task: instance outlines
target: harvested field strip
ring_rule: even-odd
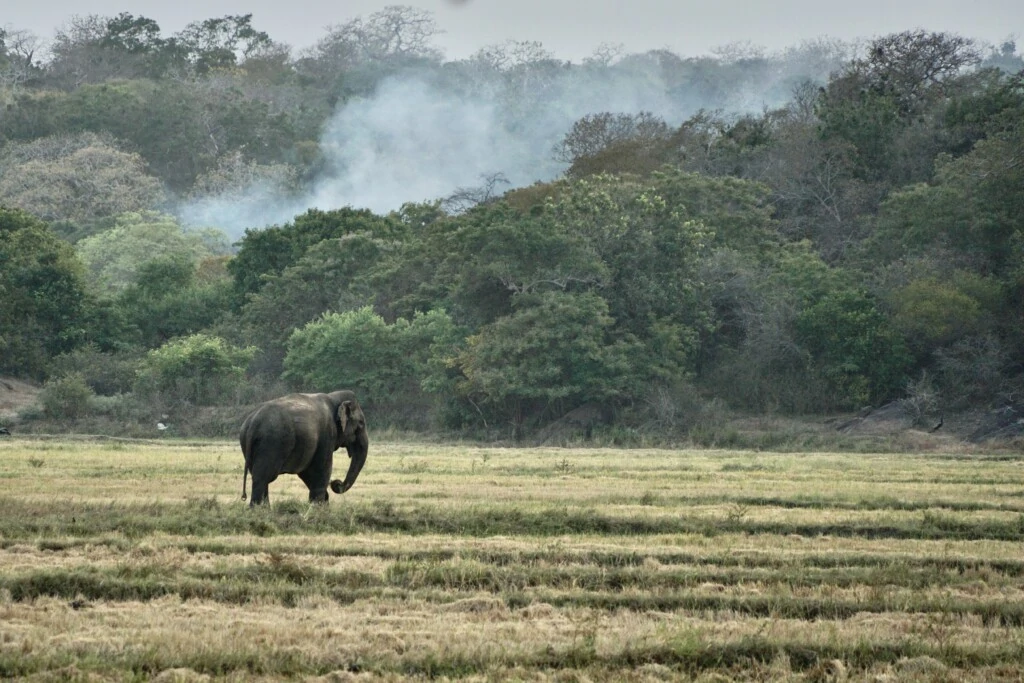
[[[319,544],[312,555],[321,558],[372,557],[382,560],[438,563],[455,559],[472,560],[497,566],[562,565],[591,565],[602,568],[637,567],[652,562],[665,569],[681,565],[698,565],[702,567],[737,567],[778,571],[794,570],[806,573],[810,570],[886,570],[895,574],[904,572],[943,573],[951,577],[982,573],[1013,578],[1024,577],[1024,559],[996,558],[969,555],[961,548],[945,548],[935,555],[912,553],[910,549],[886,554],[841,551],[822,553],[808,551],[770,552],[736,549],[725,551],[690,552],[674,550],[655,541],[650,547],[642,549],[575,549],[563,546],[547,549],[480,547],[459,547],[455,540],[436,540],[449,547],[418,549],[408,542],[404,548],[385,547],[382,543],[353,538],[344,544]],[[298,556],[310,554],[310,543],[306,538],[280,537],[266,541],[243,537],[201,539],[188,537],[161,541],[161,545],[172,546],[190,554],[251,556],[257,553]],[[139,543],[121,536],[108,536],[100,538],[73,538],[38,540],[30,546],[42,551],[59,552],[79,548],[107,548],[126,552],[137,548]],[[22,551],[27,547],[23,541],[0,539],[0,550],[14,549]],[[152,551],[154,544],[148,542],[145,547]]]
[[[46,671],[113,669],[146,679],[162,671],[188,669],[198,674],[218,676],[240,671],[249,676],[319,676],[345,671],[430,678],[496,675],[501,679],[502,667],[514,667],[507,675],[512,678],[524,669],[550,673],[562,670],[586,670],[615,681],[639,668],[655,666],[668,668],[675,675],[696,676],[708,671],[755,670],[781,661],[789,672],[807,672],[815,679],[836,661],[845,669],[878,667],[885,664],[906,666],[907,660],[924,659],[929,670],[946,677],[937,680],[962,680],[949,667],[971,669],[983,680],[1004,680],[1007,663],[1022,664],[1019,651],[1013,647],[964,648],[953,645],[941,647],[930,646],[913,639],[881,644],[858,642],[825,644],[809,648],[804,641],[788,642],[754,637],[731,643],[677,643],[641,646],[614,653],[600,653],[584,645],[509,655],[498,648],[482,648],[470,653],[445,652],[443,656],[421,652],[378,661],[367,658],[356,664],[337,656],[310,657],[303,653],[274,651],[272,657],[257,649],[250,652],[224,651],[196,653],[190,656],[161,657],[159,650],[109,651],[89,658],[61,653],[34,658],[0,653],[0,675],[6,678],[22,677]],[[1004,671],[985,672],[981,667],[1002,667]]]
[[[826,592],[833,597],[851,589],[869,589],[889,593],[905,589],[915,591],[915,598],[926,598],[931,590],[941,590],[944,596],[955,590],[975,596],[991,595],[1001,600],[1006,589],[1017,590],[1019,577],[1003,575],[983,564],[970,571],[913,568],[899,562],[878,568],[851,566],[825,570],[793,566],[786,571],[773,568],[724,568],[717,565],[614,568],[588,565],[544,563],[501,566],[468,559],[379,562],[366,561],[338,563],[327,558],[274,554],[255,563],[248,556],[229,556],[214,563],[188,564],[179,558],[144,560],[89,562],[87,573],[62,570],[26,571],[16,568],[0,577],[0,588],[7,587],[15,597],[49,593],[38,588],[85,580],[111,586],[111,591],[120,582],[161,582],[160,594],[175,591],[168,578],[177,582],[194,579],[224,583],[254,581],[264,584],[278,578],[303,586],[346,587],[390,586],[411,589],[441,586],[452,590],[502,592],[543,587],[615,592],[629,590],[667,592],[708,587],[722,593],[733,586],[783,594]]]
[[[42,600],[37,605],[50,615],[40,629],[59,622],[79,637],[68,641],[68,647],[35,647],[42,633],[24,627],[27,646],[17,652],[0,648],[0,675],[16,677],[73,666],[86,670],[116,670],[139,678],[177,667],[215,676],[241,672],[245,675],[296,676],[358,671],[387,675],[451,676],[500,675],[505,670],[531,670],[539,674],[575,669],[610,681],[638,668],[656,666],[651,673],[695,676],[709,670],[778,680],[781,674],[806,674],[820,680],[823,666],[858,671],[942,674],[942,679],[1011,680],[1012,668],[1023,665],[1020,646],[999,637],[984,636],[989,629],[972,618],[953,617],[940,623],[926,615],[888,622],[874,622],[867,618],[845,622],[750,618],[739,614],[715,622],[687,616],[614,614],[564,610],[550,605],[513,608],[480,600],[456,602],[437,610],[418,602],[380,600],[338,605],[321,617],[291,608],[268,606],[224,608],[211,615],[208,604],[196,601],[182,603],[162,599],[151,602],[88,606],[75,609]],[[134,646],[96,646],[114,629],[108,623],[132,630]],[[21,626],[36,616],[29,606],[14,605],[0,610],[6,622]],[[944,630],[938,640],[930,635],[939,625]],[[215,615],[223,624],[209,623]]]
[[[150,600],[167,595],[235,604],[271,600],[292,606],[303,597],[317,595],[341,602],[397,594],[445,603],[479,592],[492,593],[511,606],[542,602],[555,605],[607,609],[678,611],[728,611],[747,615],[807,619],[844,619],[863,612],[902,612],[978,615],[986,625],[1024,626],[1024,602],[1006,600],[1007,594],[1017,595],[1019,582],[984,567],[970,573],[911,570],[903,565],[867,569],[850,566],[827,570],[806,569],[722,568],[712,565],[679,568],[644,567],[610,568],[583,564],[527,563],[501,566],[463,558],[379,562],[370,570],[322,563],[322,559],[274,553],[256,560],[243,556],[214,564],[191,564],[181,558],[134,558],[114,563],[91,563],[83,569],[11,571],[0,578],[0,588],[18,602],[43,597],[115,601]]]
[[[911,581],[911,585],[847,581],[796,584],[764,575],[745,577],[695,573],[688,576],[639,572],[612,572],[582,569],[511,572],[473,563],[424,564],[399,562],[389,566],[384,575],[350,570],[325,571],[304,566],[300,560],[290,559],[282,562],[221,570],[190,571],[149,565],[121,566],[110,570],[40,571],[0,578],[0,587],[18,602],[45,596],[72,599],[82,597],[93,600],[147,600],[168,595],[238,604],[266,598],[294,605],[298,597],[316,594],[347,602],[397,590],[410,594],[439,588],[450,594],[444,601],[451,601],[457,593],[489,592],[509,602],[534,601],[605,609],[658,610],[728,610],[751,615],[843,619],[859,612],[911,611],[977,614],[987,623],[1024,624],[1024,604],[1008,602],[996,587],[987,586],[980,599],[955,594],[956,584],[946,584]],[[872,595],[847,595],[843,589],[854,587],[875,588]],[[802,595],[798,592],[824,587],[828,596]],[[758,593],[732,594],[728,588],[738,586]],[[941,585],[941,592],[920,589]]]
[[[959,515],[926,511],[920,514],[866,518],[855,515],[830,521],[796,519],[772,521],[747,508],[696,515],[683,510],[675,514],[615,513],[589,508],[558,507],[527,510],[510,505],[452,507],[415,504],[356,504],[339,511],[309,509],[289,515],[253,513],[216,504],[200,505],[201,514],[168,504],[131,505],[74,503],[57,509],[23,505],[9,498],[0,498],[0,504],[7,512],[4,537],[20,539],[44,536],[87,536],[120,532],[133,539],[156,533],[199,536],[229,533],[249,533],[261,536],[300,534],[350,534],[366,531],[408,534],[445,534],[480,537],[499,535],[555,536],[589,534],[609,536],[694,534],[712,537],[729,533],[782,535],[856,537],[871,539],[985,540],[1024,541],[1024,515],[1016,514],[1005,518]]]
[[[957,500],[902,500],[890,498],[862,499],[846,501],[823,497],[808,498],[804,497],[785,498],[777,497],[722,496],[682,496],[660,500],[642,496],[628,499],[609,499],[608,504],[637,505],[648,505],[658,507],[675,507],[682,504],[707,506],[732,505],[755,507],[775,507],[788,509],[884,511],[888,510],[911,511],[940,510],[962,512],[992,511],[1024,513],[1024,502],[1004,502]],[[1014,490],[1013,498],[1021,499],[1022,492]]]

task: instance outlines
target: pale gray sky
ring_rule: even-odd
[[[993,43],[1024,33],[1024,0],[863,0],[832,3],[819,0],[627,0],[341,0],[29,0],[4,0],[0,16],[0,26],[10,29],[27,29],[46,40],[73,15],[115,15],[123,11],[157,20],[165,36],[178,31],[189,22],[232,14],[252,13],[254,26],[278,41],[302,48],[323,37],[325,27],[370,14],[390,4],[408,5],[431,10],[444,33],[436,41],[450,59],[465,57],[482,47],[509,39],[538,41],[561,58],[579,61],[602,43],[619,43],[630,53],[665,47],[683,56],[706,54],[711,48],[737,42],[750,42],[775,50],[822,36],[850,40],[916,28],[951,32]]]

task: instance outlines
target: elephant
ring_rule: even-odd
[[[252,473],[252,491],[250,506],[269,503],[268,485],[282,473],[296,473],[309,489],[309,502],[326,503],[328,499],[327,487],[341,495],[353,486],[365,462],[368,450],[368,433],[364,414],[353,392],[342,390],[329,393],[298,393],[286,395],[261,404],[245,417],[241,426],[239,439],[245,460],[242,499],[246,499],[246,477]],[[351,459],[344,481],[331,479],[334,451],[343,446]]]

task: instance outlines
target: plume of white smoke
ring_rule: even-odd
[[[442,92],[424,79],[389,79],[382,84],[373,97],[349,102],[330,122],[321,141],[321,148],[328,162],[328,171],[315,185],[309,199],[311,205],[323,208],[351,205],[383,213],[398,208],[403,202],[431,200],[443,197],[457,187],[474,184],[482,174],[504,171],[514,185],[553,175],[557,171],[543,159],[534,159],[534,170],[529,170],[524,154],[527,137],[511,133],[493,101]]]
[[[291,197],[283,190],[261,182],[243,191],[203,198],[181,206],[177,212],[184,225],[216,226],[236,239],[246,229],[288,222],[310,208],[329,209],[351,206],[385,214],[405,203],[445,198],[457,188],[478,185],[482,176],[502,173],[513,188],[552,179],[564,171],[565,164],[554,160],[552,150],[576,120],[589,113],[652,111],[670,120],[681,120],[683,112],[674,107],[658,84],[632,81],[627,75],[590,81],[576,76],[548,84],[543,98],[532,94],[517,96],[515,86],[478,92],[458,92],[438,84],[436,80],[422,74],[393,77],[381,83],[372,96],[349,101],[330,119],[319,142],[326,168],[305,197]]]
[[[247,228],[262,228],[272,225],[289,222],[297,215],[312,207],[307,198],[291,196],[285,189],[269,182],[256,182],[242,189],[193,199],[178,206],[174,212],[181,224],[189,228],[210,227],[221,230],[233,241],[239,239]]]
[[[217,227],[237,239],[245,229],[285,223],[311,208],[327,210],[348,206],[386,213],[406,203],[442,199],[457,189],[478,185],[481,177],[501,173],[513,188],[553,179],[563,172],[566,165],[554,160],[552,150],[579,118],[601,112],[636,114],[645,110],[676,126],[708,103],[698,90],[667,82],[664,54],[632,55],[611,66],[570,65],[552,61],[545,68],[519,67],[504,71],[474,67],[471,62],[454,63],[463,70],[404,73],[383,80],[370,96],[347,101],[326,125],[319,144],[325,160],[325,172],[311,184],[307,195],[296,197],[266,184],[258,184],[241,193],[204,199],[182,206],[177,213],[184,224]],[[761,93],[753,92],[749,82],[711,105],[735,112],[757,110],[778,100],[779,81],[794,78],[789,73],[757,84]]]

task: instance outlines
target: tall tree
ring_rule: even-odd
[[[888,35],[872,41],[865,57],[856,60],[829,82],[819,108],[823,136],[830,140],[842,140],[850,143],[855,151],[857,177],[869,181],[879,181],[888,185],[927,180],[932,171],[931,160],[941,149],[936,124],[942,120],[935,114],[964,86],[966,73],[980,61],[980,55],[972,41],[955,35],[918,30]]]
[[[72,89],[87,83],[99,83],[120,78],[159,77],[168,66],[168,44],[160,35],[159,25],[152,19],[121,12],[117,17],[105,17],[97,15],[73,16],[62,29],[58,30],[50,49],[51,57],[46,69],[49,80],[60,88]]]
[[[16,95],[24,85],[42,73],[36,55],[41,45],[40,39],[27,30],[0,28],[0,94],[0,101],[6,100],[10,95]]]
[[[632,343],[617,341],[612,333],[613,322],[604,299],[592,292],[547,291],[542,293],[521,295],[515,298],[512,312],[481,328],[478,334],[471,337],[456,361],[465,378],[458,388],[461,393],[490,414],[510,425],[514,436],[520,436],[524,421],[541,415],[556,416],[583,403],[595,401],[603,404],[630,395],[634,381],[631,363]]]
[[[89,301],[82,280],[82,267],[71,246],[59,238],[42,222],[25,212],[0,207],[0,372],[39,380],[46,376],[50,357],[71,350],[88,339]]]
[[[266,32],[256,30],[252,25],[252,13],[243,15],[231,15],[192,22],[173,37],[171,44],[176,52],[183,55],[186,60],[200,76],[213,70],[234,67],[245,58],[272,44],[270,37]]]
[[[225,254],[229,251],[226,236],[213,230],[187,231],[171,216],[153,212],[124,213],[116,218],[113,227],[79,241],[76,248],[85,266],[90,285],[98,292],[117,295],[136,281],[140,269],[145,263],[158,258],[180,258],[193,267],[206,258]]]
[[[376,215],[369,211],[346,208],[330,211],[313,209],[295,218],[293,222],[260,230],[247,230],[239,245],[239,252],[227,267],[234,278],[238,306],[244,303],[246,295],[257,292],[264,284],[263,275],[278,275],[305,255],[308,249],[326,240],[342,237],[349,234],[364,233],[376,237],[389,238],[401,233],[402,227],[396,221]]]

